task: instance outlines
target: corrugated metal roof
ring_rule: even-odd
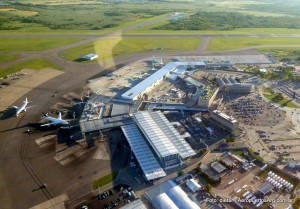
[[[152,145],[154,150],[156,150],[157,154],[162,158],[167,156],[179,154],[178,150],[174,146],[169,139],[150,115],[149,112],[138,112],[134,114],[134,116],[139,126],[143,131],[149,141]]]
[[[160,112],[153,112],[150,114],[152,114],[155,119],[155,120],[159,125],[159,126],[165,133],[173,144],[178,150],[182,158],[185,158],[190,157],[196,154],[194,151],[181,135],[178,132],[170,123],[164,115]]]
[[[143,111],[145,112],[140,112],[133,114],[136,120],[140,127],[147,136],[146,136],[150,142],[159,153],[163,157],[174,154],[179,154],[182,158],[186,158],[192,156],[196,154],[194,151],[184,139],[170,123],[162,113],[158,111],[156,112],[149,112]]]
[[[147,208],[143,202],[139,199],[137,200],[132,202],[120,208],[121,209],[147,209]]]
[[[187,194],[183,191],[181,187],[177,185],[173,182],[173,181],[169,180],[167,181],[162,183],[146,191],[144,195],[145,195],[148,200],[150,200],[153,205],[156,206],[155,208],[160,209],[164,209],[164,207],[158,207],[158,206],[162,205],[163,206],[167,206],[171,204],[174,206],[171,202],[175,204],[177,208],[184,209],[200,209],[200,208],[197,204],[197,203],[190,199]]]
[[[157,209],[179,209],[175,204],[169,197],[166,193],[163,193],[155,197],[152,201],[153,206]]]
[[[200,209],[200,207],[188,197],[186,193],[178,186],[175,186],[166,192],[166,193],[170,198],[176,205],[178,208],[183,209]]]
[[[145,176],[147,180],[151,180],[159,178],[166,176],[166,174],[161,167],[157,160],[154,156],[142,135],[135,124],[129,124],[131,125],[121,126],[121,128],[134,154],[139,164],[142,169]]]
[[[265,182],[259,186],[258,189],[261,193],[266,194],[270,192],[274,187],[271,183],[267,182]]]

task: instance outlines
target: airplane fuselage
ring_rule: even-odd
[[[47,115],[43,116],[42,118],[50,121],[50,123],[42,125],[43,126],[48,126],[63,125],[68,125],[69,123],[65,120],[61,119],[61,113],[59,113],[59,117],[58,118],[54,118]]]
[[[25,106],[26,108],[27,104],[26,102],[24,105],[17,110],[16,115],[18,116],[22,111],[26,111]]]
[[[24,102],[24,103],[21,107],[17,108],[19,107],[15,107],[16,109],[16,116],[17,116],[23,111],[24,111],[26,112],[26,108],[29,102],[25,101]]]

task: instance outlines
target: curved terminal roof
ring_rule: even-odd
[[[173,145],[175,145],[175,146],[179,152],[182,158],[185,158],[190,157],[196,154],[194,151],[181,135],[178,132],[162,113],[158,111],[159,112],[153,112],[152,117],[154,117],[155,120],[159,126],[164,132],[168,138],[169,138]]]
[[[155,197],[152,201],[153,206],[157,209],[179,209],[175,204],[169,197],[166,193],[163,193]]]
[[[227,77],[223,77],[222,79],[225,83],[226,84],[231,84],[231,83],[228,79]]]
[[[150,189],[145,192],[145,196],[153,205],[156,209],[174,208],[185,209],[200,209],[200,208],[197,204],[197,203],[190,199],[187,194],[183,191],[181,187],[175,184],[173,180],[168,180]]]
[[[192,156],[196,154],[194,151],[184,139],[170,123],[166,118],[160,111],[153,112],[141,111],[143,112],[138,112],[133,115],[138,125],[142,131],[146,136],[149,142],[160,157],[164,157],[175,154],[179,154],[182,158],[186,158]]]
[[[236,80],[231,77],[229,77],[228,80],[232,83],[238,83]]]
[[[219,86],[223,86],[226,85],[224,81],[222,81],[224,80],[220,78],[216,78],[216,82],[217,82]]]
[[[134,116],[139,126],[151,145],[158,155],[162,158],[167,156],[179,154],[179,152],[166,135],[160,128],[156,122],[154,121],[149,112],[137,112]]]
[[[170,198],[176,205],[178,208],[183,209],[200,209],[200,207],[188,197],[186,193],[178,186],[175,186],[166,192],[166,193]]]
[[[121,126],[121,128],[134,154],[147,180],[151,180],[159,178],[166,176],[166,174],[163,170],[151,151],[144,138],[143,137],[135,124],[131,124],[129,125]]]

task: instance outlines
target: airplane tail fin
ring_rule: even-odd
[[[62,120],[62,115],[60,111],[57,119]]]
[[[28,101],[28,98],[26,98],[24,102],[23,100],[23,102],[28,104],[29,103],[33,101]]]

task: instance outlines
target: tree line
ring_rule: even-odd
[[[300,28],[300,17],[259,17],[251,15],[247,15],[239,13],[227,12],[206,12],[200,11],[185,18],[171,20],[170,22],[164,25],[155,27],[152,29],[165,30],[232,30],[240,28]]]

